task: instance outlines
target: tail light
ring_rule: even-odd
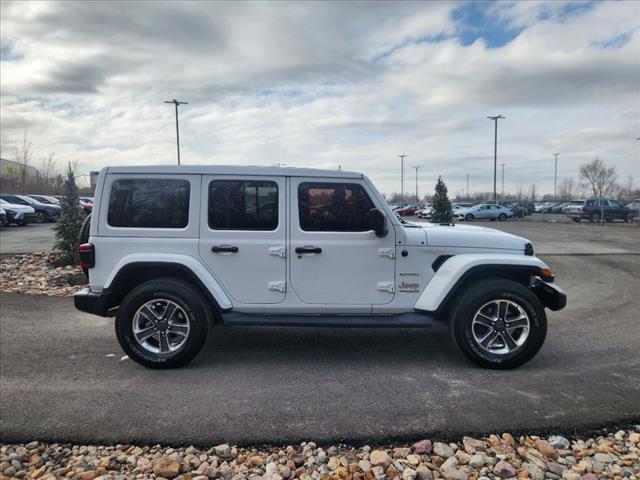
[[[82,269],[89,269],[95,267],[95,252],[94,245],[90,243],[86,243],[79,245],[78,250],[79,255],[80,265]]]

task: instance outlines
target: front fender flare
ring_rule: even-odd
[[[139,253],[125,256],[117,263],[110,273],[105,282],[104,288],[109,289],[119,273],[129,265],[138,264],[158,264],[177,265],[187,269],[200,281],[202,285],[211,295],[218,305],[223,310],[228,310],[232,308],[232,303],[222,287],[198,259],[187,255],[165,254],[156,254]]]
[[[548,267],[543,261],[536,257],[516,254],[459,254],[446,260],[435,273],[419,297],[414,308],[420,310],[434,312],[439,310],[449,295],[468,274],[482,268],[502,269],[511,271],[516,270],[530,271],[534,275]]]

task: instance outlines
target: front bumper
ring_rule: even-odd
[[[553,311],[557,311],[562,309],[566,306],[567,300],[566,294],[564,292],[561,288],[554,284],[548,283],[537,277],[532,289],[543,305]]]
[[[108,316],[108,292],[94,293],[89,288],[85,288],[74,294],[74,304],[77,309],[83,312],[105,317]]]

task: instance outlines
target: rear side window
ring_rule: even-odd
[[[187,226],[189,213],[190,183],[185,180],[149,178],[141,179],[119,179],[114,181],[111,187],[108,215],[108,225],[115,227],[150,228],[183,228]]]
[[[299,220],[301,229],[305,231],[337,231],[354,232],[370,230],[365,219],[366,214],[375,206],[362,186],[357,184],[337,183],[301,183],[298,189],[298,198]]]
[[[220,230],[275,230],[278,226],[278,185],[272,181],[234,180],[212,180],[209,185],[208,222],[210,228]]]

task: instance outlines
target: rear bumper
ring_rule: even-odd
[[[77,309],[83,312],[105,317],[108,316],[108,292],[94,293],[89,288],[85,288],[74,294],[74,304]]]
[[[532,290],[540,300],[543,305],[553,311],[557,311],[562,309],[566,306],[567,298],[563,290],[554,284],[545,282],[538,278]]]

